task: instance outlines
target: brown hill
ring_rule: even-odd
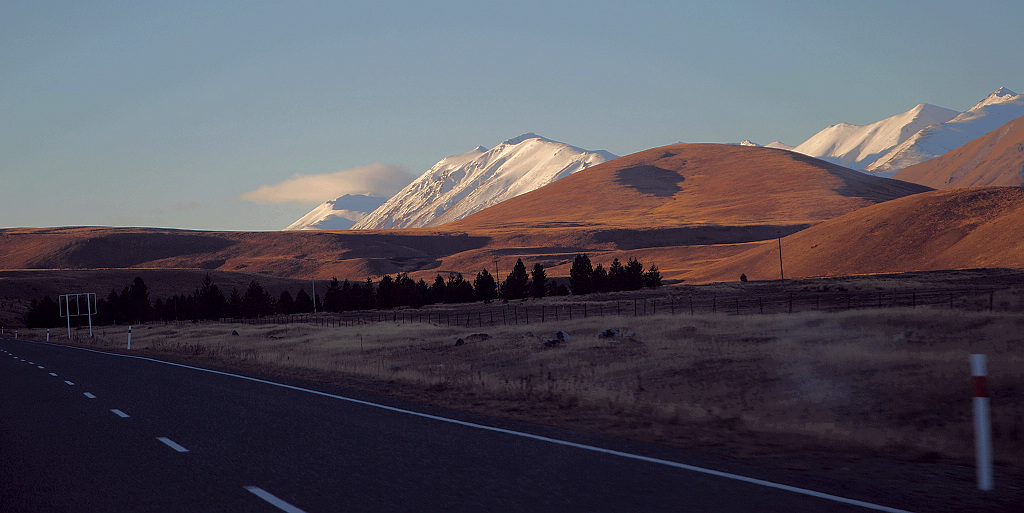
[[[36,229],[0,229],[0,269],[176,268],[250,272],[276,276],[302,278],[332,276],[359,278],[435,268],[445,256],[483,246],[488,239],[459,233],[440,233],[436,231],[412,230],[375,232],[350,231],[342,232],[209,232],[140,228],[75,227]]]
[[[1008,123],[984,136],[968,143],[937,158],[906,168],[898,173],[893,178],[921,184],[938,189],[980,186],[1024,186],[1024,116]]]
[[[807,226],[875,203],[927,190],[919,185],[872,177],[788,151],[725,145],[697,144],[657,148],[608,162],[440,228],[404,230],[322,232],[203,232],[180,230],[92,227],[0,230],[0,269],[178,268],[253,273],[283,277],[360,279],[402,272],[429,279],[436,273],[460,272],[471,277],[485,267],[506,274],[518,258],[546,266],[550,276],[565,276],[576,252],[589,252],[597,263],[632,257],[658,265],[669,280],[743,251],[756,242],[796,232]]]
[[[448,229],[471,231],[519,230],[523,228],[628,229],[676,228],[701,226],[804,225],[820,222],[872,204],[929,190],[919,185],[874,177],[789,151],[765,148],[715,144],[681,144],[647,150],[598,165],[444,226]]]
[[[998,267],[1024,268],[1024,195],[1024,189],[1008,187],[978,187],[929,192],[874,205],[819,224],[782,239],[783,264],[786,278],[834,276],[928,270]],[[779,279],[779,251],[776,241],[769,241],[743,253],[689,273],[687,277],[695,282],[736,281],[742,272],[753,280]]]

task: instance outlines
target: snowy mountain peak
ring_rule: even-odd
[[[412,228],[438,225],[453,221],[505,200],[536,189],[574,173],[617,157],[605,151],[588,151],[528,133],[501,143],[488,151],[480,147],[463,154],[444,158],[385,203],[355,224],[352,229]]]
[[[345,195],[334,200],[326,201],[295,222],[288,226],[285,230],[342,230],[351,228],[354,223],[362,218],[385,202],[387,198],[364,195]]]
[[[793,149],[794,151],[825,160],[854,169],[863,170],[883,154],[906,140],[925,127],[952,119],[958,112],[928,104],[919,104],[910,110],[868,125],[858,125],[842,122],[828,127]]]
[[[530,139],[540,139],[540,140],[552,142],[531,132],[527,133],[519,136],[505,141],[500,144],[507,145],[516,145]]]
[[[1001,87],[989,95],[983,100],[967,111],[969,112],[991,105],[1003,103],[1011,100],[1019,94],[1005,87]]]
[[[915,133],[909,138],[891,149],[866,168],[867,171],[883,175],[890,175],[912,165],[932,159],[982,136],[1015,119],[1024,116],[1024,95],[1017,94],[1006,88],[1000,88],[970,109],[949,120],[926,127]]]

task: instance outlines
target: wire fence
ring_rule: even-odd
[[[812,311],[835,312],[859,309],[914,308],[922,307],[969,311],[997,310],[996,295],[1004,292],[993,290],[935,290],[898,291],[798,292],[777,294],[690,294],[545,304],[528,300],[503,303],[448,305],[411,309],[333,313],[279,315],[256,318],[223,318],[222,322],[254,325],[273,324],[309,323],[322,327],[343,327],[385,322],[399,324],[422,323],[442,326],[481,327],[504,325],[522,325],[596,317],[641,317],[659,314],[680,315],[742,315],[789,314]],[[1016,302],[1000,302],[999,310],[1022,309]]]

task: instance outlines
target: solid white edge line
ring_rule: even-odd
[[[332,398],[352,403],[471,428],[500,433],[589,451],[657,464],[791,492],[887,513],[912,513],[906,510],[884,506],[863,501],[740,475],[676,462],[562,440],[539,435],[479,424],[404,409],[300,387],[221,371],[191,366],[147,357],[106,352],[93,349],[40,342],[35,343],[80,350],[112,356],[137,359],[241,379]]]
[[[130,416],[129,415],[118,409],[111,409],[110,411],[116,415],[122,418],[127,418]]]
[[[97,398],[96,397],[96,396],[88,392],[84,392],[83,395],[88,398],[93,399]]]
[[[157,439],[166,445],[170,447],[176,451],[181,453],[188,452],[188,449],[187,449],[166,437],[158,437]]]
[[[292,505],[257,486],[245,486],[244,488],[251,493],[280,509],[288,513],[305,513],[305,511]]]

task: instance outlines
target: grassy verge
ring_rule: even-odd
[[[969,353],[987,353],[996,462],[1017,465],[1024,463],[1024,329],[1024,314],[965,312],[922,308],[766,315],[657,315],[639,318],[611,317],[468,330],[435,325],[382,323],[351,327],[326,328],[309,325],[150,324],[133,328],[133,352],[201,359],[222,365],[322,380],[351,379],[383,384],[419,400],[543,423],[552,423],[672,445],[720,445],[743,454],[769,454],[803,450],[862,451],[914,459],[971,458],[973,454]],[[76,341],[89,346],[123,350],[127,335],[125,327],[96,328],[96,338]],[[549,348],[544,342],[560,329],[569,333],[569,340]],[[44,330],[27,333],[36,340],[45,338]]]

